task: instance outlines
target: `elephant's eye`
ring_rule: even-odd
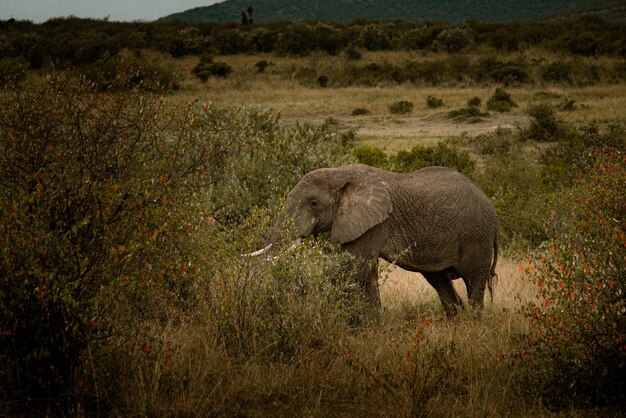
[[[309,203],[310,208],[313,209],[317,208],[319,205],[319,201],[318,201],[315,199],[311,199]]]

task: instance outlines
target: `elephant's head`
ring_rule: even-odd
[[[323,232],[330,231],[331,240],[337,243],[346,243],[356,239],[370,229],[386,220],[393,210],[388,187],[377,175],[375,169],[359,164],[354,164],[337,168],[329,168],[319,169],[306,174],[287,196],[284,207],[277,220],[280,228],[292,222],[294,238],[303,238]]]

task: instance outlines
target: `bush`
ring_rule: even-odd
[[[509,93],[507,93],[504,89],[500,88],[496,88],[494,94],[488,99],[487,104],[487,109],[500,112],[506,112],[510,111],[513,107],[517,107],[517,105],[512,99]]]
[[[444,104],[442,99],[434,97],[429,95],[427,98],[426,103],[428,108],[435,108],[442,107]]]
[[[530,248],[535,248],[548,238],[542,220],[546,215],[545,203],[549,198],[543,187],[540,168],[533,161],[529,161],[515,154],[505,154],[497,156],[481,171],[475,174],[474,178],[480,187],[495,205],[499,220],[499,241],[503,248],[507,248],[511,250],[526,250]]]
[[[377,148],[366,145],[361,146],[353,148],[353,153],[358,163],[362,163],[367,165],[384,169],[388,168],[389,159],[385,153],[381,150]]]
[[[490,72],[490,75],[493,81],[504,84],[505,86],[509,86],[515,84],[525,83],[529,81],[529,75],[524,67],[516,64],[505,64],[497,68]]]
[[[513,150],[516,143],[516,139],[511,130],[498,127],[494,132],[477,136],[473,142],[474,142],[477,152],[484,155],[507,155]]]
[[[214,62],[212,56],[208,55],[203,55],[199,63],[192,69],[192,73],[196,75],[199,79],[203,81],[207,81],[209,77],[213,76],[226,78],[232,73],[232,68],[227,63],[223,62]]]
[[[20,61],[13,58],[2,58],[0,61],[0,88],[12,82],[17,82],[21,81],[25,78],[26,74],[26,66]]]
[[[542,77],[544,81],[556,83],[572,83],[572,78],[573,68],[570,62],[559,61],[547,65],[542,72]]]
[[[328,86],[329,79],[328,78],[326,75],[320,75],[317,79],[317,85],[321,88],[327,88]]]
[[[165,111],[159,98],[141,96],[135,89],[118,96],[101,95],[90,83],[63,75],[49,77],[41,84],[24,91],[12,91],[2,96],[0,119],[0,154],[5,163],[0,168],[1,190],[0,207],[3,217],[0,227],[0,355],[3,365],[0,369],[0,403],[15,403],[31,411],[48,401],[61,407],[85,391],[93,394],[93,365],[108,354],[107,340],[110,336],[122,334],[136,343],[143,321],[160,317],[168,309],[192,305],[188,291],[189,279],[195,275],[187,232],[193,206],[189,206],[189,199],[214,172],[213,159],[218,148],[207,144],[205,137],[191,135],[189,115]]]
[[[432,44],[432,49],[453,53],[459,52],[466,47],[471,44],[472,41],[467,31],[467,30],[457,27],[452,27],[454,28],[445,29],[438,34],[435,40]]]
[[[571,98],[563,98],[559,104],[557,106],[558,110],[565,111],[569,112],[575,110],[577,106],[575,100]]]
[[[468,122],[473,123],[479,122],[483,120],[482,118],[489,115],[487,112],[482,112],[479,107],[471,106],[467,106],[469,107],[453,110],[448,113],[448,117],[457,121],[464,121]]]
[[[482,102],[480,98],[476,96],[473,97],[467,100],[467,107],[472,108],[477,108],[481,106]]]
[[[117,92],[121,90],[138,89],[147,92],[164,92],[170,89],[178,89],[178,80],[176,74],[165,72],[158,66],[147,63],[143,60],[129,54],[120,54],[76,70],[97,88],[103,92]]]
[[[358,50],[354,44],[349,44],[344,51],[349,61],[350,60],[360,60],[362,57],[362,53]]]
[[[355,116],[366,115],[370,115],[371,113],[368,109],[364,108],[356,108],[352,110],[351,115]]]
[[[353,161],[347,151],[351,135],[338,134],[332,123],[281,128],[276,117],[264,110],[188,106],[184,111],[163,108],[163,101],[134,89],[107,96],[86,81],[62,74],[26,91],[9,92],[2,97],[0,120],[1,189],[0,262],[0,403],[20,410],[39,411],[65,415],[77,405],[102,411],[126,401],[129,408],[143,387],[126,396],[126,388],[151,378],[161,389],[174,379],[165,360],[175,352],[155,331],[188,322],[194,314],[213,317],[210,328],[233,353],[259,351],[280,340],[279,355],[292,355],[320,342],[309,332],[314,327],[324,334],[332,316],[349,313],[343,272],[351,269],[336,268],[346,254],[301,257],[314,263],[285,261],[282,265],[245,263],[255,271],[243,269],[241,251],[261,243],[262,234],[250,232],[255,220],[260,222],[281,195],[300,179],[301,175],[313,169]],[[305,331],[314,338],[304,341],[298,322],[285,322],[289,314],[312,326]],[[304,293],[321,302],[310,311],[301,310],[313,299],[297,299]],[[138,369],[160,363],[163,374]],[[260,290],[249,294],[252,273]]]
[[[460,150],[456,147],[440,141],[436,146],[432,147],[418,146],[413,147],[410,151],[400,151],[394,156],[390,158],[390,165],[392,170],[398,172],[409,172],[430,166],[443,166],[453,168],[467,175],[471,175],[475,168],[475,163],[466,151]]]
[[[523,311],[530,324],[525,351],[519,354],[525,361],[529,382],[527,387],[555,408],[567,408],[571,404],[578,406],[626,405],[626,384],[623,377],[626,373],[626,314],[626,227],[625,207],[626,203],[626,157],[615,149],[601,147],[590,154],[587,166],[580,173],[575,186],[563,193],[558,205],[553,208],[554,215],[548,218],[548,228],[554,233],[553,238],[526,266],[521,266],[536,284],[538,291],[537,300],[528,304]]]
[[[546,103],[530,104],[525,111],[531,118],[531,122],[527,129],[523,133],[523,137],[537,141],[550,142],[559,141],[566,134],[562,123],[557,117],[555,113],[554,107]]]
[[[271,64],[266,61],[267,60],[261,60],[256,63],[255,66],[256,67],[258,72],[260,73],[264,73],[266,68]]]
[[[410,113],[413,109],[414,105],[412,101],[400,100],[402,101],[397,101],[390,104],[388,107],[389,112],[393,114],[405,114]]]

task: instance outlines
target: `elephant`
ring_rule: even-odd
[[[381,306],[378,281],[378,263],[379,257],[406,270],[421,273],[437,292],[447,316],[452,317],[465,307],[451,281],[462,277],[467,289],[469,303],[476,309],[483,309],[485,288],[492,292],[493,281],[497,278],[495,270],[498,256],[496,209],[484,193],[468,178],[455,170],[443,167],[428,167],[409,173],[395,173],[361,164],[351,164],[339,167],[317,169],[306,174],[288,194],[277,218],[278,229],[285,232],[287,223],[292,223],[293,239],[300,239],[326,232],[330,232],[330,239],[361,260],[358,276],[369,300],[376,308]]]

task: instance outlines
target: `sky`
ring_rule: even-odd
[[[102,19],[107,17],[112,21],[152,21],[170,14],[187,10],[192,8],[210,5],[224,0],[0,0],[0,20],[6,20],[12,18],[19,20],[30,20],[36,23],[40,23],[55,17],[65,17],[71,15],[78,17]]]

